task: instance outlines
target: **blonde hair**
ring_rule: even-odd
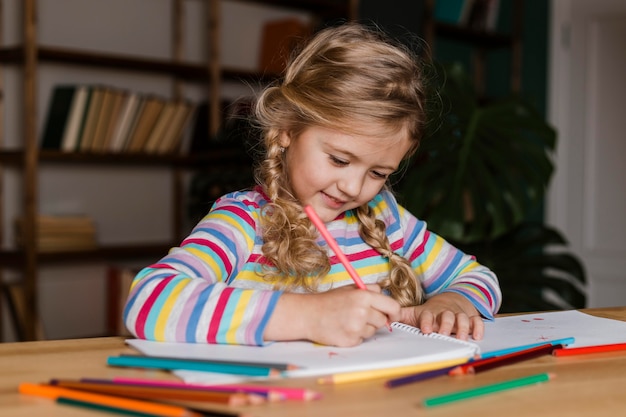
[[[325,251],[316,244],[317,232],[302,210],[301,205],[292,193],[288,178],[284,173],[283,153],[279,141],[280,133],[285,132],[294,138],[310,125],[345,130],[346,121],[350,121],[350,126],[359,126],[360,122],[379,125],[388,133],[405,129],[413,142],[407,158],[417,149],[423,129],[425,113],[425,96],[421,65],[417,56],[407,48],[391,39],[379,29],[355,23],[320,30],[287,65],[282,81],[268,87],[259,96],[255,106],[255,117],[263,134],[264,160],[256,167],[256,180],[264,189],[271,202],[265,207],[261,221],[264,244],[262,248],[263,254],[274,266],[263,271],[264,276],[283,288],[301,286],[310,291],[315,290],[318,277],[326,275],[330,269],[329,259]],[[359,233],[363,239],[383,256],[389,258],[391,270],[389,277],[379,284],[404,306],[422,303],[422,289],[408,261],[391,250],[383,221],[375,219],[370,207],[366,204],[354,210],[359,222]]]

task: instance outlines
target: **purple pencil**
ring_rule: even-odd
[[[443,368],[430,371],[422,372],[401,377],[392,379],[385,382],[385,386],[388,388],[392,388],[408,384],[425,380],[448,374],[450,370],[454,369],[457,366],[452,366]]]

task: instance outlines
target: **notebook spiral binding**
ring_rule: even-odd
[[[390,324],[392,328],[400,330],[425,337],[444,340],[454,342],[462,345],[471,347],[475,351],[476,355],[480,353],[480,349],[478,345],[472,342],[461,340],[453,337],[440,334],[435,332],[427,334],[423,333],[419,328],[403,323],[398,322],[394,322]]]

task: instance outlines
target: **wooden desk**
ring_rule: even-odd
[[[503,416],[510,417],[609,416],[626,415],[626,353],[607,353],[586,357],[556,358],[547,356],[474,375],[455,378],[442,377],[393,389],[384,388],[381,381],[357,383],[335,386],[320,386],[312,379],[280,381],[280,385],[307,386],[323,392],[324,398],[319,401],[278,403],[242,408],[248,415],[261,417],[268,416],[328,417],[406,416],[445,416],[482,417]],[[63,416],[102,416],[107,414],[56,404],[52,401],[18,394],[17,387],[20,382],[45,382],[52,378],[110,378],[116,376],[134,376],[176,379],[167,372],[114,368],[106,367],[106,357],[132,351],[124,345],[123,338],[95,338],[78,340],[46,341],[0,344],[0,415],[4,417]],[[527,387],[428,409],[423,408],[418,404],[422,398],[541,372],[554,372],[557,378],[543,385]],[[584,310],[594,315],[626,321],[626,307]]]

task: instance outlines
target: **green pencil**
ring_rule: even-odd
[[[423,400],[423,405],[426,407],[430,407],[485,395],[498,392],[517,388],[525,386],[549,381],[555,375],[547,373],[543,373],[534,375],[497,383],[471,389],[433,397],[427,398]]]
[[[91,403],[86,401],[79,400],[63,397],[57,397],[56,402],[60,404],[70,405],[74,406],[87,408],[95,410],[109,412],[124,415],[136,417],[158,417],[158,414],[148,413],[125,409],[117,407],[100,404]]]

